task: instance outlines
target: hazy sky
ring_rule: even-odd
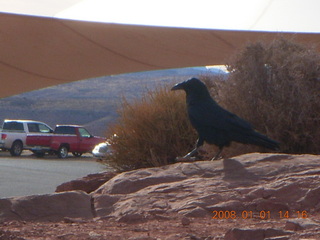
[[[0,0],[0,11],[30,14],[37,15],[71,19],[118,23],[183,27],[222,29],[257,30],[278,31],[307,32],[320,32],[320,0],[196,0],[163,0],[159,1],[151,0]]]
[[[177,0],[163,0],[159,1],[143,0],[85,0],[74,6],[56,15],[56,16],[61,17],[98,21],[109,22],[174,26],[205,28],[241,29],[256,30],[297,31],[320,32],[320,0],[214,0],[199,0],[195,1]]]

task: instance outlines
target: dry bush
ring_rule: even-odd
[[[320,154],[320,55],[315,49],[295,43],[291,41],[283,39],[279,39],[269,44],[257,43],[249,45],[235,56],[232,62],[227,66],[230,73],[228,80],[220,84],[219,91],[214,90],[213,92],[219,103],[230,111],[235,113],[250,122],[256,129],[281,143],[281,151],[288,153],[307,153]],[[232,145],[234,155],[248,151],[252,151],[253,148],[243,147],[241,145],[234,148]]]
[[[227,67],[230,73],[227,80],[225,76],[207,75],[199,76],[207,85],[212,95],[218,103],[228,110],[235,113],[249,122],[260,132],[281,143],[281,151],[288,153],[307,153],[320,154],[320,54],[315,50],[281,38],[269,44],[259,43],[250,44],[235,56]],[[108,164],[122,171],[136,168],[166,165],[177,157],[185,154],[193,148],[197,136],[190,124],[186,112],[185,95],[182,91],[173,93],[167,88],[161,87],[153,91],[147,92],[142,98],[132,103],[128,103],[125,98],[119,111],[120,116],[117,123],[108,128],[108,135],[117,134],[111,142],[114,153],[108,160]],[[223,156],[228,157],[250,152],[267,150],[259,147],[233,143],[231,147],[224,149]],[[208,153],[206,157],[212,157],[216,148],[207,145],[203,147]]]
[[[195,145],[196,135],[189,122],[186,111],[185,96],[183,93],[171,92],[169,88],[165,87],[159,87],[154,91],[148,91],[142,98],[130,103],[124,98],[119,113],[120,116],[117,123],[108,128],[107,133],[109,136],[116,134],[111,140],[112,148],[114,152],[112,156],[108,159],[108,164],[121,171],[126,170],[139,168],[165,165],[173,161],[176,157],[186,153],[186,149],[192,148]]]

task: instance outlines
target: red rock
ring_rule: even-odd
[[[306,195],[301,198],[301,199],[297,202],[301,204],[301,209],[308,210],[306,209],[310,210],[312,208],[316,207],[320,202],[320,187],[312,189],[309,189],[306,194]]]
[[[5,206],[1,204],[1,211],[0,220],[5,221],[13,220],[34,221],[62,221],[65,217],[72,218],[92,219],[93,217],[91,206],[91,200],[90,195],[83,192],[78,191],[69,192],[59,193],[40,195],[36,195],[24,197],[18,197],[6,199],[1,199],[2,202],[5,202]]]
[[[286,230],[291,230],[295,231],[307,229],[312,228],[319,228],[320,226],[320,224],[319,224],[315,222],[310,219],[291,219],[286,222],[285,227]]]
[[[87,193],[90,193],[96,190],[103,184],[115,176],[117,174],[114,172],[104,172],[102,173],[90,174],[82,178],[81,178],[64,183],[58,186],[57,187],[55,192],[61,192],[68,191],[79,190],[83,191]]]
[[[107,181],[89,195],[83,192],[68,192],[8,199],[0,199],[0,221],[10,219],[44,221],[63,221],[66,217],[72,219],[90,219],[94,217],[105,219],[111,218],[126,223],[132,223],[154,219],[167,219],[174,215],[178,219],[184,216],[191,218],[206,218],[211,221],[213,216],[212,210],[222,211],[219,221],[227,217],[227,211],[235,211],[237,217],[241,217],[242,211],[252,211],[253,217],[259,217],[259,211],[270,211],[272,219],[279,218],[278,211],[289,211],[291,215],[297,211],[307,210],[316,213],[319,209],[320,156],[306,155],[264,154],[252,153],[220,161],[203,161],[187,163],[178,163],[161,167],[141,169],[122,173],[112,177],[112,174],[106,176],[94,175],[89,177],[90,184],[80,186],[98,186],[102,182]],[[253,233],[259,235],[261,231],[257,231]],[[71,189],[76,187],[70,183]]]
[[[318,193],[318,184],[320,177],[316,172],[320,171],[319,156],[305,155],[261,154],[253,153],[221,161],[206,161],[186,163],[179,163],[162,167],[136,170],[119,174],[104,184],[96,191],[92,193],[94,204],[98,217],[114,217],[118,219],[126,219],[125,216],[141,216],[145,218],[154,218],[155,214],[167,214],[176,213],[191,217],[212,217],[212,211],[236,211],[237,215],[241,217],[241,210],[252,211],[255,216],[261,211],[270,211],[275,219],[279,211],[287,211],[294,212],[297,208],[297,201],[305,196],[301,202],[315,200]],[[298,177],[301,173],[303,177]],[[128,217],[129,220],[134,218]]]
[[[288,235],[292,234],[292,232],[285,231],[278,229],[274,229],[270,228],[266,229],[245,229],[233,228],[228,231],[225,235],[225,236],[224,240],[262,240],[269,239],[275,237],[281,236]]]

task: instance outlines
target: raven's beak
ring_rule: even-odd
[[[177,90],[183,90],[184,88],[183,83],[179,83],[177,84],[173,87],[171,89],[172,91]]]

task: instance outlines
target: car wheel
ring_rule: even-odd
[[[23,144],[19,141],[15,141],[12,145],[11,150],[10,148],[10,152],[11,156],[20,156],[23,150]]]
[[[68,157],[68,148],[65,146],[60,146],[59,150],[58,148],[58,152],[57,154],[59,158],[63,158],[63,159]]]
[[[73,156],[76,157],[81,157],[82,155],[82,153],[76,152],[72,152]]]

